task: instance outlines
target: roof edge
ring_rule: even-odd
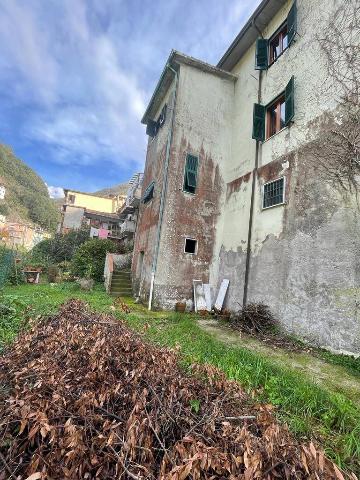
[[[279,10],[286,2],[286,0],[262,0],[254,12],[250,17],[238,34],[225,52],[217,64],[217,68],[222,68],[234,50],[245,36],[249,29],[253,27],[259,32],[259,27],[257,27],[255,23],[257,19],[264,11],[268,5],[271,9],[272,5],[274,9]],[[242,55],[236,60],[238,61],[241,59]]]
[[[171,83],[173,74],[169,67],[171,67],[175,70],[178,71],[180,65],[183,64],[197,68],[207,73],[213,74],[225,79],[232,81],[236,81],[238,77],[231,73],[216,66],[207,63],[190,56],[184,54],[173,49],[170,54],[151,98],[144,114],[141,120],[141,124],[146,124],[151,117],[152,110],[156,100],[158,97],[162,89],[167,82]]]

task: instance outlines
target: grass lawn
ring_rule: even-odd
[[[222,369],[229,378],[239,381],[242,385],[253,397],[255,401],[263,401],[274,405],[279,418],[287,423],[292,431],[299,437],[315,439],[322,444],[328,455],[336,461],[340,466],[350,468],[356,473],[360,474],[360,410],[344,395],[332,392],[316,385],[298,373],[288,369],[280,368],[263,355],[235,346],[227,346],[199,328],[194,315],[163,312],[148,312],[144,307],[134,304],[132,299],[126,300],[132,311],[129,315],[117,310],[112,312],[113,299],[106,294],[101,285],[92,292],[81,292],[75,284],[59,284],[57,285],[24,285],[17,287],[6,287],[0,300],[0,304],[9,305],[15,313],[0,325],[0,346],[12,340],[24,324],[24,315],[34,318],[38,315],[45,315],[55,312],[58,306],[67,299],[76,297],[87,301],[93,309],[109,312],[126,321],[130,327],[142,333],[150,340],[162,345],[179,348],[185,369],[192,362],[210,363]]]

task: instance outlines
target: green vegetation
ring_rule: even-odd
[[[0,179],[5,182],[6,192],[5,200],[0,200],[0,214],[9,215],[15,220],[31,221],[50,231],[55,229],[59,219],[59,213],[53,201],[50,199],[46,185],[40,177],[29,167],[16,157],[10,148],[0,144]]]
[[[161,345],[178,348],[185,368],[193,362],[210,363],[223,370],[229,378],[239,381],[255,400],[273,404],[280,419],[287,422],[291,430],[298,436],[304,438],[313,438],[323,445],[328,455],[334,459],[340,466],[351,469],[356,473],[360,473],[360,410],[344,395],[332,392],[311,382],[297,372],[279,367],[262,355],[240,347],[227,346],[199,328],[194,315],[163,312],[147,312],[145,308],[128,299],[126,300],[132,311],[129,315],[119,311],[111,312],[112,299],[107,295],[102,287],[97,286],[93,292],[82,292],[75,284],[67,284],[9,287],[4,290],[4,296],[0,303],[4,303],[4,298],[15,296],[21,300],[13,326],[11,333],[0,328],[0,341],[10,341],[24,324],[24,314],[34,319],[37,315],[54,313],[59,305],[68,298],[80,298],[86,300],[94,309],[113,313],[119,318],[123,319],[134,329],[144,334],[148,339]],[[24,313],[24,304],[29,309]],[[198,408],[194,403],[193,408]]]
[[[99,310],[108,309],[111,304],[112,300],[106,293],[102,285],[96,285],[92,292],[82,292],[78,284],[69,282],[58,284],[41,284],[37,285],[25,284],[17,286],[6,286],[0,294],[0,351],[7,344],[15,338],[21,328],[26,327],[40,315],[47,315],[54,314],[59,306],[61,304],[70,298],[79,298],[84,300],[90,304],[92,308]]]
[[[105,260],[107,252],[116,253],[118,249],[117,245],[109,239],[93,239],[87,241],[77,249],[72,260],[72,273],[76,276],[91,278],[100,282],[103,277]]]
[[[79,230],[74,230],[64,234],[55,234],[53,238],[43,240],[34,247],[31,252],[31,257],[33,262],[45,265],[56,264],[67,261],[70,261],[78,247],[89,240],[89,228],[87,227]]]
[[[319,350],[318,355],[329,363],[331,363],[335,365],[339,365],[343,367],[350,373],[355,376],[360,376],[360,357],[356,358],[354,356],[346,355],[341,355],[335,354],[325,350]],[[360,396],[360,391],[359,394]]]

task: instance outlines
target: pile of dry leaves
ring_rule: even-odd
[[[345,477],[313,444],[302,445],[295,441],[285,428],[277,424],[268,408],[253,404],[236,383],[229,382],[214,368],[195,366],[187,376],[179,367],[176,353],[149,345],[125,326],[112,317],[89,312],[83,303],[74,299],[63,306],[58,315],[40,322],[29,332],[22,335],[15,344],[0,357],[0,447],[1,479],[117,479],[171,479],[175,480],[224,478],[235,479],[341,479]]]

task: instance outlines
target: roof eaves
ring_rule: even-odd
[[[262,0],[262,1],[251,16],[234,40],[219,61],[217,65],[218,68],[222,68],[226,70],[231,70],[240,59],[245,52],[260,34],[259,30],[261,31],[282,6],[286,3],[287,0]],[[261,20],[261,25],[256,25],[257,20]]]
[[[169,56],[156,87],[141,121],[142,124],[147,124],[148,120],[151,119],[154,112],[156,103],[160,103],[160,100],[168,89],[173,79],[173,72],[167,67],[171,67],[177,71],[179,68],[180,64],[188,65],[199,69],[204,72],[216,75],[228,80],[235,81],[237,80],[237,76],[227,71],[177,51],[176,50],[172,50]]]

